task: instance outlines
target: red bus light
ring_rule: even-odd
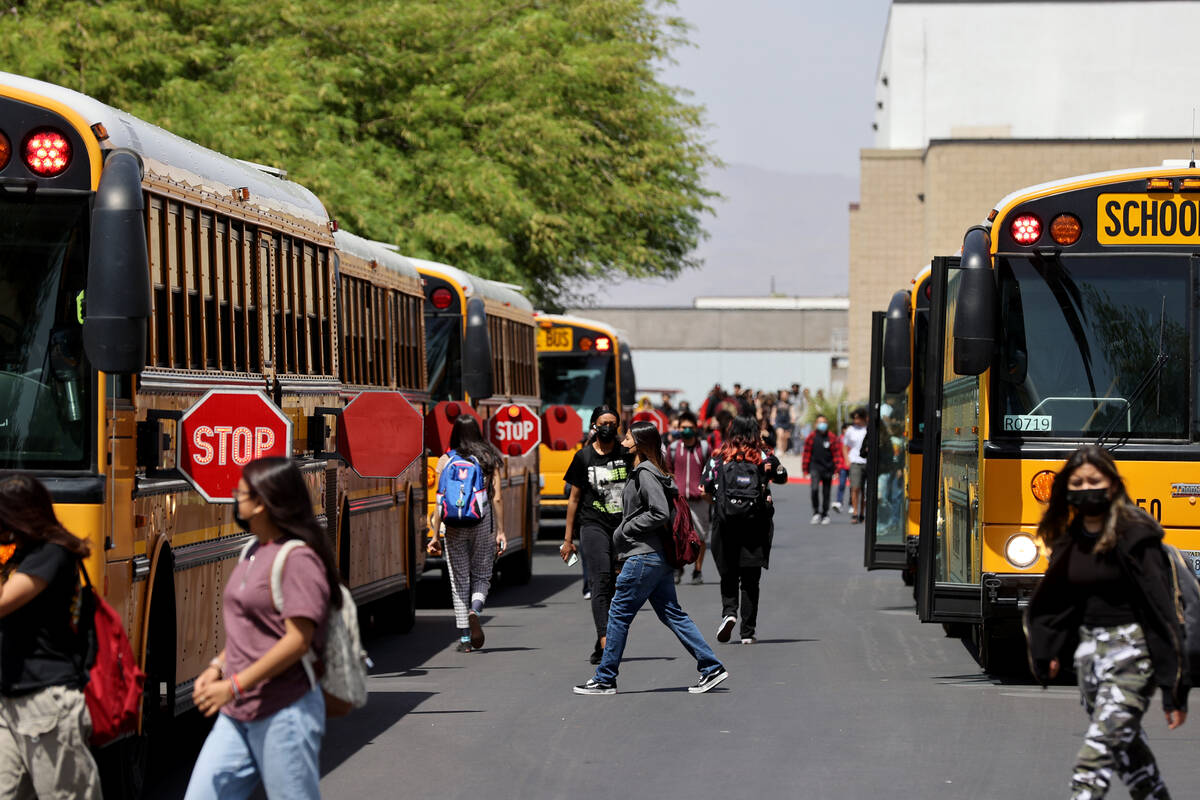
[[[4,168],[9,162],[11,154],[11,146],[7,137],[0,131],[0,169]]]
[[[26,165],[36,174],[45,177],[51,177],[61,174],[69,165],[71,158],[71,147],[65,136],[57,130],[50,128],[35,130],[26,140],[24,149]]]
[[[434,307],[439,310],[444,310],[450,307],[453,301],[453,296],[451,291],[446,288],[442,287],[434,290],[430,297],[431,302]]]
[[[595,350],[600,351],[609,351],[611,346],[611,340],[606,337],[597,337],[594,342]]]
[[[1010,231],[1013,239],[1019,244],[1028,245],[1034,244],[1041,237],[1041,221],[1037,216],[1027,214],[1018,217],[1011,222]]]

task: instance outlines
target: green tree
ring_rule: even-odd
[[[27,0],[0,18],[0,61],[5,69],[77,89],[220,152],[288,169],[290,177],[313,190],[348,230],[398,245],[407,254],[441,260],[490,277],[523,284],[539,303],[553,308],[570,299],[581,282],[616,275],[667,277],[695,264],[694,252],[712,193],[703,187],[703,171],[718,164],[703,137],[702,109],[659,80],[655,67],[686,42],[686,23],[669,13],[674,0],[363,0],[357,3],[317,0]]]

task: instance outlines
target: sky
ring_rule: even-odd
[[[705,264],[673,281],[624,281],[582,288],[590,306],[690,306],[695,296],[767,295],[846,296],[848,289],[848,203],[857,199],[858,151],[873,144],[874,80],[891,0],[678,0],[674,12],[692,24],[691,46],[675,50],[675,63],[663,65],[662,82],[691,92],[690,102],[706,107],[706,138],[727,169],[709,176],[706,183],[725,197],[716,203],[716,217],[706,216],[702,222],[711,236],[696,251]]]

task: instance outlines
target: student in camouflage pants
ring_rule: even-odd
[[[1138,624],[1110,627],[1082,627],[1080,643],[1075,654],[1075,666],[1084,707],[1092,720],[1078,755],[1071,784],[1073,800],[1095,800],[1106,795],[1115,768],[1134,800],[1168,800],[1169,796],[1141,725],[1141,720],[1149,706],[1153,690],[1153,668],[1144,634]]]

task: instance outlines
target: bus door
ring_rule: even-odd
[[[970,624],[981,621],[981,598],[977,542],[981,532],[979,509],[979,444],[978,425],[980,376],[958,376],[953,369],[953,318],[961,276],[959,257],[934,258],[925,380],[925,421],[923,441],[922,513],[918,546],[917,585],[918,615],[923,622],[961,623]]]
[[[905,479],[908,467],[908,452],[905,427],[908,399],[908,388],[911,382],[911,309],[908,291],[896,292],[887,312],[874,312],[872,319],[872,344],[866,480],[864,487],[865,527],[864,564],[868,570],[883,569],[905,569],[906,563],[907,501]]]

